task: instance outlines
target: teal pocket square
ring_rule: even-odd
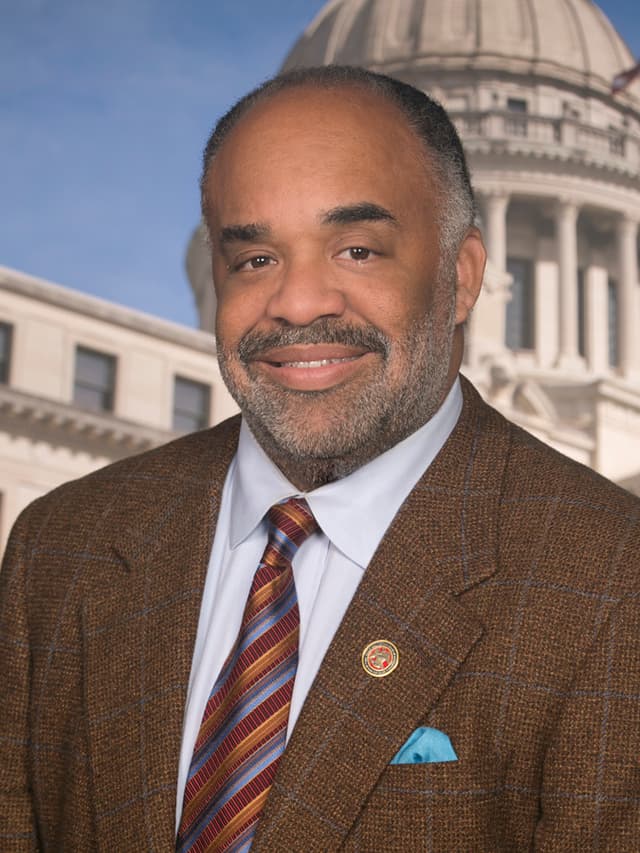
[[[427,727],[419,727],[411,735],[391,761],[390,764],[411,764],[458,761],[458,758],[449,738],[446,734],[436,729]]]

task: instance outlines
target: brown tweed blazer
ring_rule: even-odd
[[[640,851],[640,626],[639,621],[640,501],[546,447],[496,414],[466,382],[464,413],[449,441],[402,507],[370,565],[326,657],[286,750],[253,846],[253,851],[430,851],[472,853],[503,851]],[[174,846],[175,789],[184,705],[200,599],[225,474],[236,445],[238,421],[232,421],[69,483],[33,504],[16,524],[2,573],[0,741],[0,849],[4,851],[171,851]],[[390,759],[418,725],[434,726],[449,735],[460,760],[453,763],[389,766]],[[372,679],[359,661],[365,644],[384,637],[400,648],[399,668],[386,678]]]

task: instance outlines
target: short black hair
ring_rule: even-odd
[[[396,106],[406,117],[409,125],[423,145],[428,160],[439,186],[443,203],[440,213],[441,249],[447,255],[452,252],[456,254],[460,242],[475,219],[476,206],[463,147],[455,127],[441,104],[417,88],[397,79],[356,66],[338,65],[321,66],[295,69],[280,74],[268,80],[244,96],[219,119],[208,140],[203,153],[203,164],[200,186],[204,212],[205,185],[210,165],[224,140],[237,122],[257,104],[285,90],[309,86],[330,90],[342,87],[358,86],[381,96]]]

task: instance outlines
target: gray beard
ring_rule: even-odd
[[[221,346],[218,354],[222,376],[254,436],[265,452],[296,487],[308,491],[346,476],[407,437],[430,419],[440,406],[447,390],[453,336],[455,302],[448,287],[446,294],[449,300],[446,317],[439,316],[435,306],[426,316],[412,326],[403,340],[394,343],[376,328],[346,325],[340,321],[323,318],[306,327],[288,327],[266,335],[251,333],[240,342],[236,358]],[[383,366],[369,384],[346,391],[299,392],[281,388],[254,374],[250,389],[242,388],[233,375],[233,364],[239,359],[244,371],[251,376],[250,359],[271,347],[312,343],[339,343],[364,347],[380,354]],[[319,430],[310,429],[306,413],[307,406],[322,404],[323,398],[326,402],[326,426]],[[394,346],[396,366],[403,368],[402,380],[395,380],[395,388],[388,388],[388,369]]]

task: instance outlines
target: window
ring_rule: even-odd
[[[578,269],[577,285],[578,311],[578,352],[580,356],[585,357],[586,353],[586,319],[585,284],[584,269]]]
[[[515,136],[527,136],[527,120],[526,115],[528,111],[528,106],[526,100],[515,98],[507,98],[507,112],[514,114],[507,116],[505,126],[506,133]]]
[[[617,282],[613,279],[609,277],[607,291],[608,315],[607,319],[608,327],[608,357],[609,365],[613,367],[618,366],[619,362],[619,343],[618,330],[619,326],[618,319],[618,291]]]
[[[0,322],[0,384],[5,384],[9,383],[12,344],[12,326],[8,324]]]
[[[173,429],[182,432],[189,432],[205,428],[209,425],[210,395],[210,386],[206,384],[176,376],[174,382]]]
[[[116,360],[114,356],[78,346],[76,350],[74,388],[73,393],[73,401],[79,406],[92,411],[105,412],[113,411],[114,399],[116,364]]]
[[[513,112],[522,114],[526,114],[528,110],[528,105],[526,100],[517,98],[507,98],[507,109],[509,112]]]
[[[508,348],[515,350],[532,349],[534,340],[534,299],[532,275],[532,263],[529,259],[513,258],[507,258],[507,271],[512,275],[511,300],[507,303],[506,322],[506,344]]]

